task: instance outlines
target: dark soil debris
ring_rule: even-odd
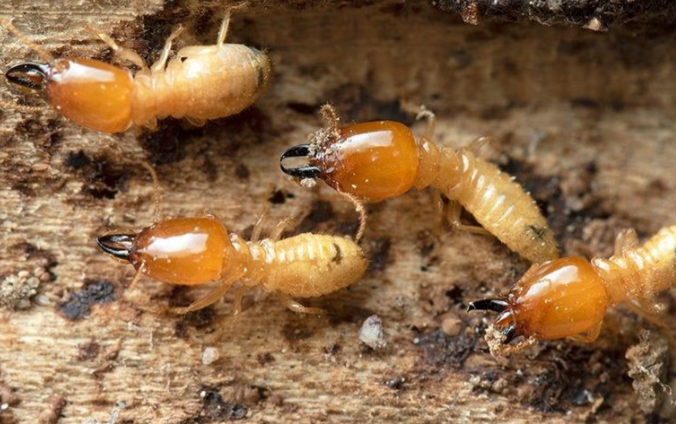
[[[369,271],[375,272],[384,270],[390,262],[390,258],[391,238],[384,236],[368,240],[366,248],[370,259],[369,264]]]
[[[202,401],[202,409],[199,415],[199,419],[197,422],[202,423],[221,422],[217,420],[239,420],[245,418],[249,410],[244,406],[234,402],[224,400],[217,389],[208,387],[200,390],[199,394]]]
[[[402,108],[400,99],[395,99],[383,101],[372,96],[372,91],[363,86],[354,84],[345,84],[329,91],[321,98],[331,99],[331,102],[337,110],[339,116],[342,124],[386,119],[401,122],[410,127],[415,121],[415,116]]]
[[[112,302],[115,298],[115,291],[113,286],[108,280],[86,280],[81,291],[71,294],[70,298],[59,306],[59,312],[68,319],[75,321],[80,320],[91,314],[91,306],[95,304],[102,304]]]
[[[95,157],[89,157],[83,150],[75,152],[70,152],[66,158],[65,165],[80,175],[85,183],[82,191],[87,194],[97,199],[111,199],[115,198],[118,192],[126,190],[130,174],[129,170],[121,165],[116,165],[111,159],[104,155],[100,155]]]

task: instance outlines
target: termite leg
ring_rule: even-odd
[[[171,308],[170,311],[176,314],[186,314],[186,313],[202,309],[211,305],[215,303],[223,297],[227,292],[231,286],[231,284],[227,284],[222,281],[217,287],[202,298],[185,307]]]
[[[154,202],[153,223],[156,224],[160,219],[161,192],[161,189],[156,171],[151,164],[145,161],[140,161],[141,165],[150,173],[153,183],[154,197]]]
[[[159,58],[151,67],[151,73],[160,72],[164,70],[171,50],[173,41],[183,32],[184,28],[179,24],[177,28],[170,34],[166,41],[163,49]]]
[[[235,293],[233,304],[233,310],[232,317],[234,320],[238,320],[241,314],[242,310],[242,301],[245,294],[248,291],[249,287],[245,285],[240,286]]]
[[[628,309],[647,321],[660,328],[669,338],[671,343],[676,342],[673,335],[670,330],[670,327],[667,321],[655,311],[655,304],[650,300],[640,301],[635,299],[633,302],[629,302],[622,304]]]
[[[206,119],[197,118],[188,116],[183,117],[192,125],[196,127],[201,127],[205,125],[207,121]]]
[[[420,120],[425,119],[427,120],[427,126],[425,131],[423,137],[428,139],[432,139],[435,131],[436,125],[436,116],[433,112],[428,109],[422,104],[419,111],[416,116],[416,120]]]
[[[480,156],[482,149],[487,146],[490,142],[494,140],[493,137],[488,136],[484,136],[476,139],[471,142],[467,147],[463,147],[473,153],[476,156]]]
[[[432,195],[433,197],[432,199],[435,212],[435,217],[433,227],[433,232],[436,234],[439,229],[440,229],[444,219],[444,204],[441,190],[434,190]]]
[[[267,217],[269,210],[269,206],[266,202],[263,207],[263,211],[254,225],[250,239],[251,242],[257,242],[260,238],[264,223]]]
[[[491,233],[482,227],[478,226],[468,225],[461,223],[460,219],[462,208],[460,204],[454,201],[450,201],[447,206],[446,215],[448,223],[456,230],[463,231],[475,234],[486,235],[491,235]]]
[[[140,68],[142,70],[148,70],[147,66],[144,61],[138,53],[131,49],[119,46],[112,38],[105,34],[98,31],[89,24],[85,24],[85,30],[86,30],[101,40],[111,48],[116,55]]]
[[[230,7],[226,10],[218,35],[217,40],[217,45],[219,49],[223,45],[228,32],[229,24],[231,17],[231,11],[245,7],[247,4],[247,2],[243,2],[241,3]]]
[[[277,224],[273,230],[270,234],[269,239],[272,241],[278,241],[285,230],[291,226],[293,220],[289,218],[285,218]]]
[[[281,304],[287,308],[294,312],[305,314],[320,315],[325,315],[326,313],[324,309],[312,307],[306,307],[294,300],[287,294],[277,293],[278,298]]]
[[[131,283],[128,287],[127,290],[133,290],[136,285],[140,280],[143,275],[143,272],[145,268],[145,264],[142,264],[137,271]]]
[[[595,341],[598,337],[600,333],[602,325],[602,322],[600,322],[584,334],[576,335],[570,338],[576,341],[583,343],[591,343]]]
[[[620,256],[629,250],[637,248],[639,244],[637,233],[634,229],[624,229],[619,232],[616,238],[614,248],[614,256]]]

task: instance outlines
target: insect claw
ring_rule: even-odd
[[[130,256],[130,246],[135,238],[135,234],[109,234],[97,238],[98,245],[107,253],[120,259],[129,260]]]
[[[50,70],[50,65],[42,62],[25,62],[12,67],[6,71],[5,76],[9,82],[25,89],[38,91],[42,90],[44,81],[48,77]]]
[[[500,313],[504,311],[508,308],[509,304],[505,301],[500,299],[485,299],[471,302],[467,305],[467,311],[478,310],[488,310]]]
[[[295,177],[305,179],[315,179],[319,177],[321,170],[319,167],[312,165],[305,164],[295,168],[288,168],[283,165],[283,161],[287,158],[306,157],[310,154],[310,144],[299,144],[301,145],[294,146],[284,151],[280,157],[280,166],[282,171],[286,174]]]

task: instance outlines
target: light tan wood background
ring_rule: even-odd
[[[7,407],[0,415],[2,423],[60,422],[205,423],[241,418],[250,423],[311,422],[584,422],[667,422],[673,411],[659,406],[648,416],[640,411],[624,355],[644,327],[652,329],[657,342],[665,337],[625,309],[610,311],[600,340],[590,345],[553,341],[504,361],[491,358],[482,339],[487,320],[464,312],[465,302],[504,293],[529,266],[494,239],[442,229],[433,233],[433,207],[429,192],[416,192],[372,206],[365,245],[373,255],[372,270],[352,288],[308,303],[327,309],[330,318],[297,316],[283,308],[273,297],[253,290],[241,321],[229,323],[230,297],[205,313],[181,318],[148,310],[152,307],[187,301],[201,294],[146,280],[133,292],[124,291],[134,271],[99,252],[94,238],[111,228],[141,228],[152,223],[152,186],[137,158],[155,162],[163,187],[162,216],[193,216],[209,212],[221,217],[230,230],[246,234],[271,197],[270,226],[282,218],[312,211],[298,230],[351,233],[357,218],[350,205],[326,187],[305,191],[278,171],[278,155],[284,148],[301,142],[322,124],[316,112],[321,103],[334,102],[346,122],[383,118],[414,121],[398,104],[402,98],[438,112],[437,143],[459,147],[484,134],[497,138],[485,154],[515,174],[545,208],[566,254],[609,255],[616,231],[632,226],[644,237],[676,221],[674,184],[676,71],[673,34],[614,31],[604,33],[527,23],[470,25],[423,2],[253,2],[233,17],[229,40],[267,48],[276,68],[273,85],[256,106],[242,114],[195,129],[167,121],[156,134],[143,135],[133,130],[113,137],[82,129],[52,113],[22,114],[7,110],[0,112],[0,268],[5,303],[11,300],[10,282],[43,280],[27,309],[4,309],[0,342],[0,394]],[[189,28],[176,44],[213,43],[225,2],[132,0],[48,2],[27,0],[0,6],[0,14],[57,56],[86,56],[110,60],[110,50],[81,29],[87,21],[153,61],[172,27],[181,22]],[[93,281],[115,289],[112,302],[91,305],[91,314],[75,321],[63,315],[63,304]],[[376,353],[359,344],[358,331],[366,316],[381,316],[389,347]],[[4,30],[0,34],[0,69],[38,57]],[[220,360],[205,366],[200,357],[206,346],[218,348]],[[671,352],[647,359],[669,368]],[[673,316],[671,296],[665,296],[667,320]],[[58,420],[55,408],[61,398],[67,402]],[[3,87],[2,98],[17,98]]]

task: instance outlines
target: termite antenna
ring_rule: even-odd
[[[302,179],[314,179],[318,178],[321,172],[320,168],[316,166],[307,164],[293,168],[289,168],[284,165],[283,161],[288,158],[295,158],[300,157],[307,158],[311,150],[311,144],[302,144],[292,147],[283,152],[280,157],[280,168],[285,174]]]
[[[337,190],[339,194],[340,194],[348,199],[352,202],[360,216],[360,224],[355,238],[355,242],[359,242],[363,236],[366,227],[367,215],[365,207],[363,203],[359,198],[354,195],[345,192],[341,190]]]
[[[15,110],[22,112],[33,113],[43,111],[49,108],[48,107],[42,106],[30,106],[22,105],[12,102],[4,100],[0,100],[0,107],[4,109]]]
[[[131,244],[133,243],[135,236],[134,234],[109,234],[97,238],[97,243],[102,250],[115,257],[122,260],[129,260],[130,256]]]
[[[54,59],[52,55],[41,47],[32,41],[27,38],[27,37],[5,18],[0,18],[0,24],[3,26],[25,44],[37,53],[44,62],[50,63],[54,61]]]
[[[469,303],[467,307],[468,312],[475,310],[488,310],[500,313],[504,311],[508,308],[509,304],[505,301],[500,299],[484,299],[482,300],[474,301]]]
[[[153,223],[159,222],[160,216],[161,194],[161,189],[156,171],[148,162],[144,161],[140,161],[140,164],[149,172],[151,176],[153,181],[154,193],[154,204]]]
[[[320,112],[324,121],[326,122],[328,129],[335,140],[340,137],[338,126],[340,120],[335,109],[332,105],[327,103],[326,105],[322,106]]]

